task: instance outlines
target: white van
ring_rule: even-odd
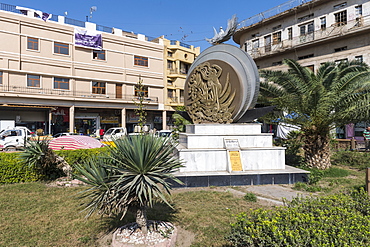
[[[15,150],[20,149],[24,148],[25,144],[28,139],[32,134],[30,130],[28,128],[24,127],[13,127],[15,128],[6,129],[1,131],[0,134],[0,150],[9,151],[17,151]]]
[[[114,128],[109,128],[105,133],[103,137],[103,141],[107,141],[108,142],[112,141],[116,139],[118,139],[128,134],[126,128],[122,127],[116,127]]]

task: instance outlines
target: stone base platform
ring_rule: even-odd
[[[254,185],[277,184],[293,184],[299,182],[307,182],[307,179],[309,172],[304,170],[289,166],[285,166],[285,169],[255,170],[239,172],[192,172],[177,172],[173,174],[185,184],[181,185],[176,183],[172,185],[174,188],[187,187],[198,187],[221,186],[237,186]]]

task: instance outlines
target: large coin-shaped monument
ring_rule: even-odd
[[[187,112],[195,124],[210,123],[228,123],[237,122],[247,111],[255,106],[259,90],[259,75],[258,70],[252,58],[245,52],[239,48],[231,45],[224,44],[220,44],[208,48],[199,55],[190,68],[185,85],[185,104]]]

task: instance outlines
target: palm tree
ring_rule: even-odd
[[[297,61],[287,59],[283,61],[288,67],[288,71],[281,71],[261,70],[261,77],[265,78],[261,85],[260,91],[262,98],[277,106],[282,111],[290,114],[290,118],[282,117],[280,121],[300,127],[303,134],[305,159],[306,165],[321,169],[326,169],[330,167],[330,131],[337,126],[342,126],[349,123],[359,121],[368,120],[370,115],[370,72],[368,66],[364,63],[353,61],[337,64],[330,62],[322,64],[318,69],[316,74],[308,68],[301,66]]]
[[[87,217],[95,212],[101,214],[117,214],[122,213],[122,219],[129,208],[136,213],[136,222],[145,235],[147,232],[147,222],[146,209],[153,206],[154,199],[159,199],[171,206],[164,195],[170,194],[171,182],[174,181],[181,184],[181,181],[174,177],[172,172],[181,167],[182,163],[178,158],[173,155],[176,148],[169,138],[161,138],[150,135],[142,135],[130,136],[115,141],[115,145],[110,148],[105,157],[99,157],[92,159],[81,165],[77,165],[76,169],[80,174],[77,178],[86,183],[89,188],[82,192],[82,197],[88,198],[85,208],[88,212]]]

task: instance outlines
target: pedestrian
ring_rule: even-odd
[[[370,126],[368,126],[363,132],[363,134],[365,142],[365,150],[368,151],[369,151],[370,147]]]
[[[102,138],[104,134],[105,130],[104,132],[104,129],[100,129],[99,132],[100,137]]]

